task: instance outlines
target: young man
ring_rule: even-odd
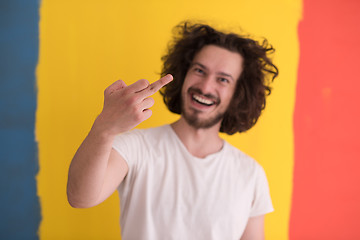
[[[265,42],[261,45],[254,41],[231,33],[227,34],[217,31],[206,25],[184,23],[178,26],[173,43],[168,52],[163,58],[164,64],[161,79],[151,84],[142,79],[127,87],[123,81],[117,81],[106,89],[103,110],[95,121],[93,127],[73,158],[69,171],[68,188],[68,201],[74,207],[90,207],[101,203],[118,188],[121,204],[121,219],[122,239],[128,239],[264,239],[264,214],[273,211],[265,174],[262,168],[252,159],[220,138],[219,131],[230,134],[246,131],[254,125],[265,105],[265,96],[270,93],[269,83],[277,76],[278,71],[266,54],[274,50]],[[150,96],[166,85],[161,92],[170,111],[181,114],[180,119],[172,124],[150,129],[129,131],[152,115],[150,108],[155,102]]]

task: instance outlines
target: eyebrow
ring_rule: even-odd
[[[204,65],[198,62],[194,62],[193,64],[192,62],[192,66],[197,65],[206,70],[208,70],[208,68]],[[222,76],[225,76],[231,78],[233,81],[234,79],[230,74],[223,72],[218,72],[216,73]]]

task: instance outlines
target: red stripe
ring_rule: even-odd
[[[294,186],[290,226],[290,240],[318,239],[360,239],[360,229],[358,217],[360,212],[360,93],[360,1],[354,0],[304,0],[304,11],[303,20],[299,26],[300,50],[300,60],[294,121],[295,139],[295,153]]]

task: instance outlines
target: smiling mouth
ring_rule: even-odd
[[[200,89],[192,87],[191,86],[188,90],[188,92],[191,97],[192,101],[203,106],[209,107],[215,105],[219,105],[220,103],[220,99],[212,94],[208,93],[209,94],[204,94]]]
[[[207,106],[211,106],[215,104],[215,101],[210,100],[203,97],[199,95],[195,94],[193,94],[192,97],[193,100],[200,104]]]

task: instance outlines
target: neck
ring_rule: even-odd
[[[198,129],[193,127],[189,125],[185,119],[182,116],[178,121],[174,122],[171,126],[180,139],[187,149],[192,155],[196,157],[203,158],[209,155],[217,152],[221,150],[223,146],[223,140],[219,136],[220,122],[212,127],[205,129]]]

